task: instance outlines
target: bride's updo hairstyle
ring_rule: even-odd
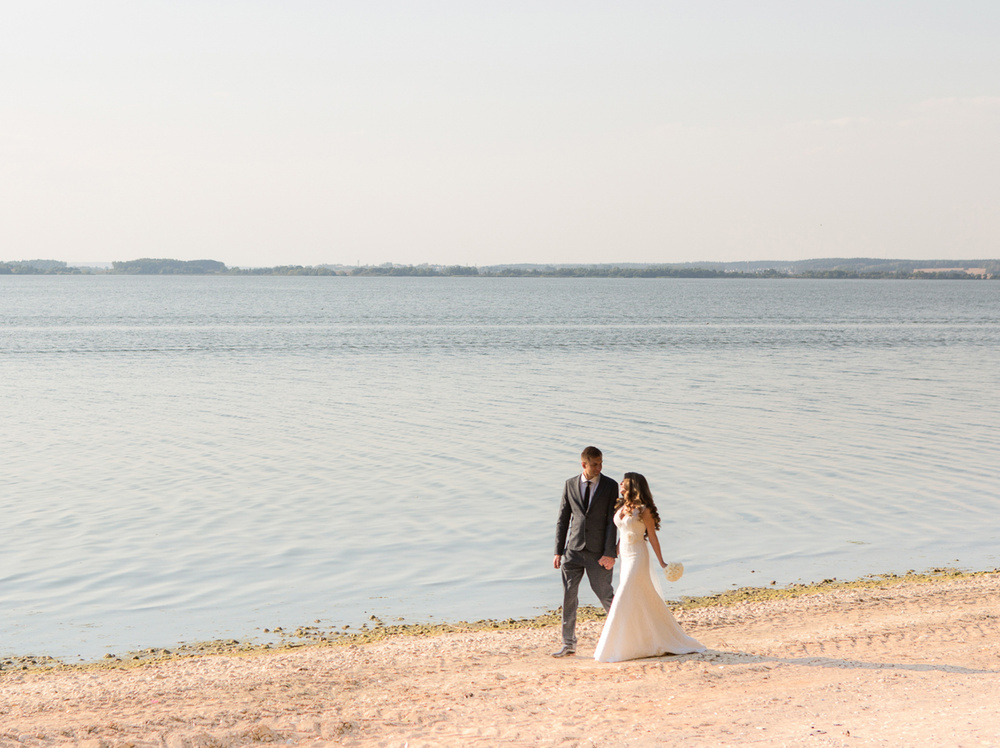
[[[650,513],[654,521],[654,528],[660,530],[660,518],[647,482],[643,475],[633,472],[624,473],[622,481],[623,490],[617,504],[616,509],[624,507],[627,514],[644,506]]]

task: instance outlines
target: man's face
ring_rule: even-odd
[[[602,468],[602,458],[598,458],[589,460],[585,459],[581,462],[584,474],[587,480],[591,480],[600,475]]]

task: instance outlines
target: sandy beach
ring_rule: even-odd
[[[676,611],[679,622],[709,648],[705,654],[661,657],[608,665],[590,659],[602,622],[581,622],[579,655],[561,660],[549,656],[559,643],[558,629],[553,625],[388,638],[371,643],[310,646],[280,651],[186,657],[140,664],[0,672],[0,746],[227,746],[265,743],[360,746],[673,746],[750,745],[773,746],[1000,746],[1000,572],[970,575],[893,578],[863,585],[828,585],[785,599],[749,594],[745,600]]]

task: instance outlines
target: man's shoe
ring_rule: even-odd
[[[558,658],[570,656],[575,655],[575,648],[569,646],[569,645],[565,645],[559,650],[551,655]]]

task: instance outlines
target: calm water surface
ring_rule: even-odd
[[[0,654],[46,653],[71,659],[208,638],[263,638],[261,627],[362,623],[370,614],[413,621],[531,615],[558,606],[562,589],[551,563],[555,516],[562,482],[577,471],[579,449],[592,442],[604,449],[606,473],[617,479],[629,469],[647,474],[660,509],[667,557],[686,563],[687,575],[668,590],[675,597],[760,585],[942,566],[989,569],[997,565],[1000,445],[1000,282],[169,277],[0,277],[0,508],[4,529],[0,558]]]

